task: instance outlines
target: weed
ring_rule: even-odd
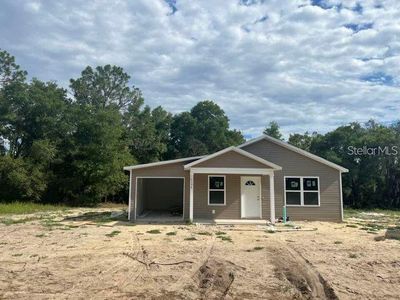
[[[268,233],[272,233],[270,234],[276,233],[276,231],[272,229],[269,229],[265,231]]]
[[[211,236],[213,234],[210,232],[198,232],[195,234],[207,236]]]
[[[218,231],[215,233],[217,236],[224,235],[227,233],[222,231]]]
[[[340,241],[334,241],[334,244],[342,244],[344,242]]]
[[[147,233],[152,234],[159,234],[162,232],[158,229],[155,229],[147,231]]]
[[[349,256],[349,258],[357,258],[358,257],[357,254],[354,253],[350,253]]]
[[[346,227],[354,228],[358,228],[358,226],[354,224],[347,224]]]
[[[23,255],[22,253],[16,253],[18,254],[14,254],[11,256],[15,257],[19,257]]]
[[[35,235],[35,237],[41,238],[45,237],[45,234],[39,234]]]
[[[376,241],[384,241],[385,239],[385,237],[383,236],[375,236],[374,239]]]
[[[115,230],[115,231],[110,232],[112,233],[105,234],[105,236],[109,237],[113,237],[119,234],[121,231],[119,231]]]
[[[5,219],[0,219],[0,223],[2,223],[6,225],[7,226],[17,224],[22,224],[28,222],[37,220],[41,218],[42,217],[26,217],[28,218],[16,219],[7,218]]]
[[[258,246],[257,246],[252,249],[256,251],[264,249],[264,247]]]
[[[233,242],[230,236],[223,235],[220,235],[216,237],[219,238],[223,241]]]
[[[196,237],[192,236],[193,237],[188,237],[183,240],[189,241],[193,241],[197,240]]]
[[[174,236],[178,233],[175,231],[173,232],[167,232],[166,235],[169,236]]]

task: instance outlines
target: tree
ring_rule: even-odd
[[[190,112],[184,112],[173,117],[171,128],[171,139],[168,152],[169,158],[191,156],[202,155],[218,151],[229,146],[236,145],[243,143],[244,139],[242,135],[239,131],[229,129],[229,120],[225,113],[218,105],[211,101],[206,100],[199,103],[192,108]]]
[[[0,89],[5,86],[13,82],[21,82],[25,81],[27,73],[26,71],[20,69],[20,66],[15,63],[15,58],[6,51],[1,51],[1,48],[0,51]]]
[[[78,104],[89,105],[95,108],[104,108],[109,106],[113,106],[119,109],[124,110],[130,105],[137,101],[141,101],[142,97],[140,90],[134,87],[131,88],[128,86],[130,77],[122,68],[117,66],[106,65],[96,67],[94,71],[89,65],[82,71],[80,79],[70,79],[70,86],[73,92],[74,97]]]
[[[271,137],[281,140],[283,140],[283,137],[280,131],[280,128],[277,122],[273,121],[272,121],[269,123],[269,127],[268,125],[263,132],[265,134]]]
[[[172,117],[172,115],[159,106],[153,110],[147,106],[142,109],[138,105],[134,106],[130,106],[124,116],[124,123],[126,127],[125,132],[125,136],[131,153],[139,163],[146,163],[161,160],[166,152],[169,139],[169,135]]]
[[[90,105],[87,106],[78,104],[74,104],[72,110],[73,112],[71,116],[75,129],[69,138],[65,139],[63,147],[64,151],[61,163],[57,165],[55,170],[59,188],[57,191],[58,195],[66,202],[77,205],[94,205],[101,201],[115,197],[125,189],[127,180],[126,176],[122,170],[124,166],[132,163],[132,159],[122,138],[123,130],[121,116],[117,109],[111,107],[99,110],[92,111]]]
[[[317,132],[314,132],[311,134],[308,133],[310,132],[306,132],[303,134],[294,133],[296,134],[290,134],[288,141],[291,144],[297,147],[307,151],[310,151],[310,149],[313,139],[317,138],[318,134]]]

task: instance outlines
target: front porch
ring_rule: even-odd
[[[275,209],[274,172],[281,169],[281,167],[246,152],[233,148],[228,148],[205,158],[185,165],[185,170],[189,171],[189,221],[201,220],[207,223],[218,224],[266,224],[268,220],[273,223],[275,222]]]

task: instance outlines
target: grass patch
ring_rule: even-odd
[[[342,244],[344,242],[340,241],[334,241],[334,244]]]
[[[264,247],[258,246],[257,246],[253,248],[253,250],[258,251],[264,249]]]
[[[27,214],[40,212],[55,211],[64,211],[70,209],[70,207],[59,205],[42,204],[29,202],[13,202],[11,203],[6,203],[0,204],[0,214]]]
[[[77,216],[66,217],[65,220],[72,221],[90,221],[99,224],[115,221],[127,221],[127,213],[125,212],[121,212],[121,214],[112,216],[114,215],[112,214],[116,212],[109,211],[105,211],[107,212],[87,212]]]
[[[54,227],[62,227],[65,225],[58,223],[60,222],[55,221],[51,219],[46,219],[41,222],[41,225],[49,230],[53,230]]]
[[[45,234],[39,234],[35,235],[35,237],[42,238],[46,236]]]
[[[11,255],[14,257],[19,257],[23,255],[24,254],[18,253],[16,254]]]
[[[193,241],[197,240],[196,237],[192,236],[193,237],[188,237],[183,240],[189,241]]]
[[[353,259],[358,257],[357,254],[353,253],[350,253],[349,256],[349,258],[353,258]]]
[[[175,231],[171,232],[167,232],[166,235],[169,236],[173,236],[177,235],[177,232]]]
[[[206,236],[211,236],[212,234],[213,233],[209,232],[203,231],[205,232],[198,232],[195,234]]]
[[[5,224],[7,226],[13,225],[16,224],[22,224],[28,222],[38,220],[42,218],[40,217],[26,217],[28,218],[14,219],[7,218],[3,219],[0,219],[0,223]]]
[[[217,231],[215,234],[218,236],[222,235],[226,235],[226,232],[221,231]]]
[[[346,227],[354,228],[358,228],[358,226],[354,224],[347,224]]]
[[[110,233],[104,235],[108,237],[113,237],[119,234],[120,233],[122,232],[117,230],[116,230],[114,231],[113,231]]]
[[[152,234],[159,234],[162,232],[158,229],[155,229],[147,231],[147,233]]]
[[[223,241],[233,242],[230,236],[224,235],[220,235],[216,237],[220,239]]]
[[[271,229],[267,229],[269,230],[266,230],[266,232],[272,234],[276,233],[276,231]]]

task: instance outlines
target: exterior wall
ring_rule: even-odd
[[[282,167],[282,171],[275,171],[275,197],[276,217],[282,217],[282,210],[284,203],[284,176],[318,176],[320,187],[320,207],[287,207],[287,215],[293,220],[314,220],[341,221],[340,178],[341,175],[339,171],[274,143],[264,139],[252,144],[242,147],[242,149],[278,165]]]
[[[229,174],[225,175],[226,179],[225,187],[226,189],[226,205],[222,206],[218,205],[208,205],[208,175],[214,175],[212,174],[194,174],[194,219],[241,219],[241,175],[235,174]],[[269,186],[269,180],[268,176],[261,176],[261,183],[262,215],[262,219],[269,219],[270,215]],[[211,213],[215,209],[215,214]],[[252,175],[242,175],[245,176],[254,176]]]
[[[183,210],[185,219],[189,218],[189,183],[190,185],[189,171],[185,171],[183,167],[186,164],[190,162],[188,161],[171,164],[161,165],[153,167],[149,167],[140,169],[132,169],[131,194],[131,206],[130,210],[131,220],[134,220],[136,215],[135,206],[136,184],[136,178],[139,177],[185,177],[184,206]],[[137,210],[139,211],[140,206]],[[138,191],[140,192],[140,187]]]
[[[222,167],[239,168],[261,168],[265,169],[269,167],[259,162],[247,157],[240,154],[234,151],[229,151],[229,152],[222,154],[218,156],[205,161],[192,167],[214,167],[218,168],[219,167],[224,168]]]

